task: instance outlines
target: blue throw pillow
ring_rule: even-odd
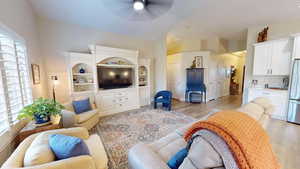
[[[82,155],[90,155],[89,149],[88,148],[84,141],[81,139],[76,137],[68,136],[60,134],[52,134],[54,135],[49,135],[49,144],[51,149],[54,153],[56,157],[57,160],[60,160],[69,158]]]
[[[78,114],[92,110],[89,98],[86,99],[77,101],[74,101],[72,102],[75,113]]]
[[[184,160],[185,158],[188,154],[188,149],[186,148],[184,148],[178,152],[173,156],[171,158],[168,162],[167,165],[172,169],[178,169]]]

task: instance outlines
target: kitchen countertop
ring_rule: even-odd
[[[269,92],[274,91],[272,92],[277,91],[288,92],[288,89],[278,88],[263,88],[255,87],[257,88],[253,87],[249,89],[256,90],[260,90],[271,91]]]

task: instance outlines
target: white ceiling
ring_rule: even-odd
[[[139,22],[130,21],[113,14],[103,5],[102,0],[30,0],[35,11],[39,16],[61,21],[80,25],[90,27],[104,31],[119,33],[151,40],[158,38],[169,32],[178,37],[188,36],[193,37],[203,37],[213,35],[229,39],[245,39],[246,35],[246,28],[255,25],[266,25],[272,23],[285,22],[295,20],[300,20],[300,9],[297,5],[297,0],[175,0],[172,8],[164,15],[151,21]]]

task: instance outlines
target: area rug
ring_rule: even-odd
[[[99,123],[92,131],[93,133],[97,133],[101,138],[106,150],[109,160],[109,169],[127,169],[128,165],[127,154],[129,149],[136,144],[140,142],[146,143],[150,143],[163,137],[167,135],[174,130],[192,122],[196,119],[177,112],[170,112],[158,109],[154,110],[155,109],[145,108],[143,109],[135,110],[128,112],[121,113],[107,117],[101,118]]]

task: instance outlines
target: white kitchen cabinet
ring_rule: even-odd
[[[272,57],[271,72],[272,75],[289,75],[290,71],[291,53],[291,44],[289,39],[284,39],[286,40],[279,40],[273,43]]]
[[[269,44],[264,44],[258,45],[254,47],[254,57],[253,70],[253,74],[256,75],[268,75],[269,73],[270,66],[271,60],[271,54],[272,44],[268,43]]]
[[[275,108],[274,112],[271,114],[272,118],[283,120],[286,120],[287,114],[288,93],[288,91],[286,90],[282,90],[264,89],[250,88],[249,91],[248,100],[249,102],[253,100],[258,97],[264,97],[269,99],[274,106]]]
[[[291,50],[291,44],[289,39],[280,39],[282,40],[277,40],[261,43],[255,44],[254,47],[254,55],[253,70],[253,74],[256,75],[275,75],[279,76],[284,75],[289,75],[290,70]]]

